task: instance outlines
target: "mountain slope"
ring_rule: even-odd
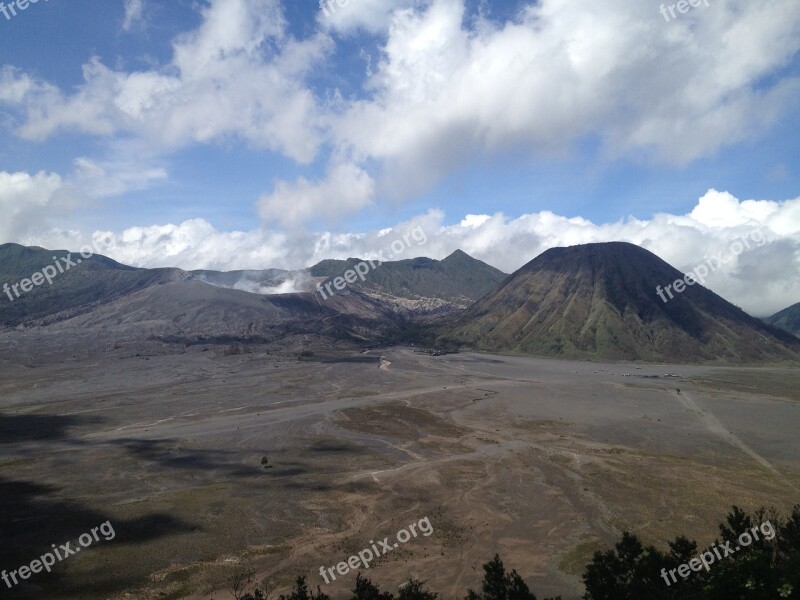
[[[440,329],[441,341],[462,344],[485,350],[526,353],[545,356],[620,360],[756,362],[800,359],[800,341],[759,321],[700,285],[690,286],[665,304],[655,290],[682,278],[683,274],[650,252],[632,244],[616,242],[550,249],[514,273],[494,292],[483,298],[452,323]]]
[[[507,275],[457,249],[457,251],[440,261],[424,257],[384,263],[373,262],[363,281],[359,280],[347,286],[347,290],[356,290],[366,294],[390,309],[401,313],[418,314],[446,313],[465,308],[494,289]],[[291,271],[275,269],[223,272],[207,270],[191,271],[191,277],[214,286],[241,290],[259,294],[275,294],[317,291],[317,284],[323,284],[340,276],[364,260],[357,258],[344,260],[326,259],[307,269]]]
[[[800,337],[800,302],[787,308],[782,310],[768,318],[764,319],[765,322],[775,327],[799,337]]]
[[[363,285],[355,284],[327,299],[317,293],[315,283],[344,271],[359,261],[325,261],[309,270],[291,271],[275,269],[223,272],[205,270],[188,273],[178,269],[141,269],[123,265],[98,254],[86,260],[72,252],[72,266],[24,294],[0,297],[0,326],[11,327],[23,324],[30,328],[46,327],[53,335],[72,333],[83,338],[88,334],[137,339],[168,338],[192,343],[202,338],[266,339],[289,334],[317,333],[339,339],[366,340],[397,339],[416,316],[448,311],[471,303],[473,299],[493,288],[504,275],[497,270],[458,251],[441,262],[423,258],[384,264],[370,271]],[[4,280],[12,287],[47,268],[53,269],[54,257],[68,257],[69,251],[54,251],[9,244],[0,247],[0,286]]]
[[[372,344],[401,337],[404,318],[380,302],[355,289],[324,300],[316,293],[293,293],[265,295],[227,287],[238,284],[245,278],[257,285],[266,285],[269,277],[281,278],[285,272],[275,271],[217,273],[199,272],[193,275],[178,269],[140,269],[127,266],[98,255],[86,259],[72,252],[70,268],[52,276],[52,284],[43,283],[15,297],[13,286],[37,273],[54,262],[53,256],[66,257],[70,253],[8,244],[0,247],[0,287],[4,281],[9,284],[12,296],[0,298],[0,334],[17,350],[26,348],[28,356],[88,356],[123,347],[128,353],[174,351],[196,344],[270,343],[291,349],[311,339],[319,340],[322,347],[340,343]],[[214,286],[200,280],[200,276],[214,278],[218,285]]]
[[[54,266],[59,261],[64,273],[58,272],[52,279],[52,286],[47,281],[25,293],[19,286],[16,291],[0,294],[0,327],[9,327],[32,321],[60,318],[78,313],[147,287],[187,278],[188,274],[178,269],[140,269],[123,265],[103,256],[95,255],[87,259],[82,258],[80,254],[73,252],[70,259],[75,265],[70,267],[60,259],[69,257],[70,252],[65,250],[48,250],[36,247],[27,247],[16,244],[2,244],[0,248],[0,287],[5,283],[11,287],[50,266],[54,272],[59,270]]]
[[[497,269],[458,250],[441,261],[425,258],[419,258],[383,263],[368,272],[363,282],[358,280],[350,286],[378,299],[410,308],[423,306],[445,308],[465,308],[498,286],[508,276]],[[344,260],[325,260],[310,268],[309,273],[326,281],[342,275],[346,271],[362,261],[356,258]]]
[[[116,299],[85,313],[52,325],[48,329],[53,332],[63,331],[110,332],[122,339],[168,338],[181,343],[193,343],[203,339],[221,338],[262,340],[278,336],[311,333],[356,339],[392,329],[394,324],[390,316],[367,297],[357,293],[321,301],[317,295],[308,293],[263,296],[242,291],[211,286],[196,280],[183,280],[146,288]]]

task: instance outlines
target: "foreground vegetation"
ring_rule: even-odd
[[[668,544],[669,551],[661,551],[651,546],[644,546],[635,535],[625,532],[613,549],[596,553],[584,572],[585,600],[769,600],[800,599],[800,504],[785,521],[774,511],[759,510],[750,516],[735,506],[719,526],[720,538],[713,546],[727,545],[739,548],[739,536],[768,522],[774,534],[770,539],[760,539],[713,564],[708,569],[692,570],[688,577],[678,577],[676,583],[667,579],[664,573],[688,564],[706,550],[699,548],[696,542],[681,536]],[[464,600],[538,600],[516,571],[507,572],[498,555],[483,566],[484,576],[480,592],[469,589]],[[413,580],[404,585],[396,595],[382,590],[359,573],[351,600],[439,600],[439,594],[428,590],[422,582]],[[332,600],[318,588],[316,592],[309,590],[304,578],[300,576],[290,594],[280,596],[278,600]],[[249,592],[250,583],[239,578],[231,587],[235,600],[266,600],[270,595],[260,587]]]

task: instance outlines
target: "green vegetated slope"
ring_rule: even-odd
[[[458,250],[446,258],[440,261],[427,258],[419,258],[382,263],[374,269],[370,267],[363,283],[359,278],[352,286],[367,292],[383,293],[402,298],[435,298],[465,307],[495,289],[507,276],[501,271]],[[356,258],[350,258],[346,260],[325,260],[310,268],[309,273],[315,277],[323,277],[331,279],[340,275],[364,261]]]
[[[555,357],[682,362],[716,362],[737,363],[795,361],[800,360],[800,340],[767,325],[700,285],[692,286],[665,304],[655,290],[682,278],[683,274],[650,252],[632,244],[615,242],[549,249],[514,273],[497,290],[483,298],[439,332],[441,342],[459,344],[487,351],[511,352]]]

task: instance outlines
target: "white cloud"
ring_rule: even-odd
[[[99,162],[86,157],[79,157],[74,160],[75,170],[72,180],[74,186],[87,196],[91,198],[103,198],[117,196],[129,191],[144,189],[150,186],[153,182],[167,179],[167,172],[163,167],[147,166],[137,161],[130,161],[112,160]]]
[[[365,30],[371,33],[385,32],[391,21],[393,13],[398,10],[415,4],[417,0],[319,0],[320,8],[318,16],[318,22],[322,28],[340,32],[346,34],[351,34],[361,29]]]
[[[73,161],[74,171],[65,177],[57,173],[41,171],[36,173],[0,171],[0,241],[23,240],[40,232],[51,231],[54,226],[59,233],[56,238],[68,242],[76,239],[73,232],[63,229],[64,223],[74,216],[75,212],[94,204],[99,200],[147,187],[153,182],[165,180],[168,175],[163,168],[152,164],[144,154],[136,155],[134,146],[117,144],[108,147],[109,158],[101,162],[84,157],[78,157]]]
[[[463,0],[434,0],[418,9],[393,12],[381,60],[369,83],[369,96],[353,101],[333,125],[337,140],[354,155],[376,160],[384,169],[379,194],[414,195],[451,172],[481,158],[512,151],[528,155],[561,154],[581,139],[596,137],[608,158],[625,156],[679,166],[712,155],[721,148],[758,135],[799,103],[800,79],[780,72],[800,45],[800,13],[794,0],[730,0],[666,24],[652,3],[610,0],[582,3],[566,0],[546,0],[528,4],[517,19],[500,25],[483,19],[466,20]]]
[[[741,202],[731,194],[727,192],[721,192],[713,189],[700,199],[698,205],[690,214],[693,220],[707,227],[721,229],[761,222],[765,222],[781,210],[781,206],[778,202],[748,200]]]
[[[156,267],[177,266],[187,270],[200,269],[230,270],[245,269],[265,269],[281,265],[290,264],[293,259],[289,239],[285,234],[258,230],[250,232],[220,232],[203,219],[193,219],[177,225],[171,224],[128,228],[118,234],[111,232],[95,232],[88,241],[100,252],[126,264],[143,267]]]
[[[0,102],[15,104],[22,103],[31,91],[39,85],[28,75],[9,65],[4,65],[0,71]]]
[[[64,93],[54,86],[8,68],[0,74],[5,92],[0,93],[0,100],[21,110],[25,116],[16,133],[26,139],[42,142],[60,131],[73,131],[104,137],[134,135],[149,142],[152,152],[175,150],[191,143],[224,142],[229,138],[236,138],[253,146],[278,152],[302,163],[312,161],[322,141],[321,123],[315,97],[302,81],[307,71],[321,60],[330,47],[330,39],[320,33],[300,42],[288,36],[279,0],[214,0],[201,11],[203,20],[198,29],[180,36],[173,42],[173,61],[162,69],[129,73],[108,68],[99,58],[92,58],[83,68],[83,84],[72,94]]]
[[[145,0],[124,0],[124,6],[125,12],[122,27],[123,31],[129,31],[136,27],[144,26],[145,20]]]
[[[302,177],[294,182],[277,181],[273,192],[260,198],[257,205],[262,218],[267,222],[277,222],[288,227],[295,227],[301,223],[315,217],[330,219],[359,210],[372,203],[375,190],[374,182],[370,176],[360,168],[352,164],[340,164],[330,170],[325,179],[319,182],[311,182]]]
[[[45,230],[52,226],[53,222],[68,213],[75,205],[75,198],[70,188],[58,174],[42,172],[31,174],[23,172],[11,172],[0,171],[0,227],[0,240],[12,240],[21,238],[37,230]]]
[[[85,84],[72,96],[65,95],[58,88],[46,82],[34,80],[27,75],[14,71],[6,71],[6,83],[25,91],[16,97],[16,102],[6,101],[13,105],[18,105],[25,110],[25,121],[17,130],[17,134],[24,139],[41,142],[59,130],[71,130],[102,137],[108,137],[117,131],[116,121],[120,116],[119,110],[113,105],[113,90],[116,86],[119,78],[100,63],[98,59],[94,58],[82,67]]]

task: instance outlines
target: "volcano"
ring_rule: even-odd
[[[649,251],[629,243],[611,242],[550,249],[509,276],[497,290],[482,298],[454,321],[440,330],[440,341],[487,351],[518,353],[552,357],[679,362],[755,363],[800,360],[800,343],[798,339],[753,317],[696,282],[664,301],[656,291],[685,277],[682,273]]]

